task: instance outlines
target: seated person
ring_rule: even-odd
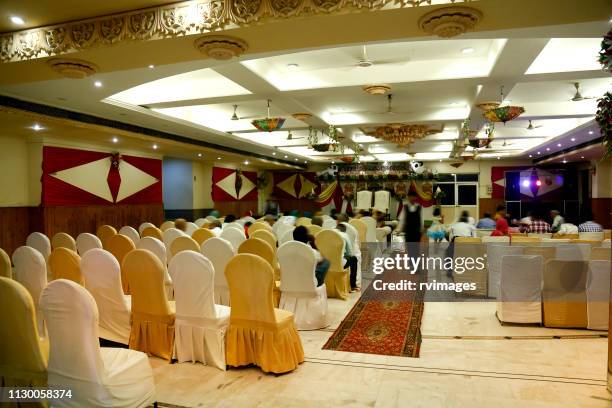
[[[312,226],[313,225],[316,225],[322,227],[323,223],[323,218],[319,216],[314,216],[311,221]]]
[[[317,262],[315,270],[315,274],[317,281],[317,286],[320,286],[324,284],[325,278],[330,266],[330,263],[327,259],[323,258],[319,251],[316,248],[314,241],[314,237],[308,234],[308,230],[303,226],[297,226],[293,231],[293,240],[304,243],[310,246],[314,252],[315,256]]]
[[[222,225],[220,221],[218,220],[212,220],[208,225],[208,229],[212,231],[215,236],[219,236],[221,233],[222,229]]]
[[[572,222],[568,219],[569,220],[565,220],[565,222],[560,225],[560,227],[556,233],[559,236],[567,235],[572,234],[578,234],[579,232],[578,227]]]
[[[496,220],[500,218],[506,218],[507,214],[506,213],[506,207],[503,205],[498,205],[496,209],[496,212],[494,216],[494,220]]]
[[[534,212],[532,215],[532,222],[527,229],[527,233],[545,234],[551,232],[550,225],[544,220],[542,215],[538,212]]]
[[[509,228],[507,220],[504,218],[499,218],[496,222],[495,229],[491,234],[491,236],[508,236],[509,234]]]
[[[225,216],[224,220],[224,224],[228,224],[236,221],[236,216],[232,214],[229,214]]]
[[[273,226],[276,221],[276,217],[274,215],[268,214],[264,216],[264,222],[268,223],[271,226]]]
[[[601,225],[593,221],[593,216],[591,212],[592,211],[587,210],[583,217],[583,223],[581,223],[578,227],[578,231],[581,232],[603,232],[603,229]]]
[[[518,224],[519,230],[519,232],[524,233],[526,233],[533,220],[532,216],[532,212],[530,211],[527,216],[520,219]]]
[[[554,232],[558,232],[561,226],[565,221],[558,210],[550,210],[550,215],[553,221],[551,227],[551,232],[556,233]]]
[[[480,219],[476,225],[477,230],[478,229],[494,229],[496,225],[496,224],[495,220],[493,220],[490,213],[486,212],[485,211],[483,218]]]
[[[465,210],[459,219],[457,223],[453,224],[450,228],[450,237],[451,243],[457,237],[476,237],[475,226],[469,222],[468,214]]]
[[[357,257],[352,254],[352,245],[348,236],[346,233],[346,226],[343,224],[337,224],[336,227],[345,242],[343,258],[346,260],[345,266],[348,265],[350,270],[350,280],[351,292],[359,291],[360,290],[357,284],[357,273],[358,261]]]
[[[179,218],[175,220],[175,228],[183,232],[185,232],[187,228],[187,222],[186,220],[182,218]]]

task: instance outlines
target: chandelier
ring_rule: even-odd
[[[520,106],[503,105],[505,100],[502,85],[500,91],[501,99],[501,103],[491,102],[485,102],[477,104],[476,106],[484,110],[483,116],[488,121],[492,123],[499,122],[505,123],[514,119],[515,119],[525,112],[524,107]]]
[[[429,135],[441,132],[443,130],[442,126],[437,128],[430,125],[410,124],[392,123],[386,125],[369,128],[360,128],[364,135],[371,136],[396,144],[400,147],[407,147],[415,141],[423,138]]]
[[[265,118],[261,119],[254,119],[251,123],[254,127],[262,131],[270,132],[281,129],[286,119],[281,117],[270,117],[270,105],[271,101],[269,98],[267,101],[267,114]]]

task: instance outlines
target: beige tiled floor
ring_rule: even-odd
[[[191,407],[422,407],[550,407],[555,406],[578,407],[612,407],[612,397],[605,388],[607,338],[554,339],[550,336],[598,334],[590,331],[545,329],[540,327],[501,326],[494,315],[495,303],[426,303],[422,327],[423,339],[420,358],[406,358],[331,351],[320,349],[356,300],[355,294],[350,301],[329,300],[331,326],[323,330],[300,332],[307,360],[296,371],[282,376],[266,375],[256,368],[234,369],[225,372],[199,364],[169,364],[158,359],[151,359],[156,378],[158,399],[161,403]],[[509,340],[503,336],[517,336],[521,338]]]

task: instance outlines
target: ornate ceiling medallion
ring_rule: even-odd
[[[419,21],[419,27],[428,34],[436,35],[440,37],[447,38],[454,37],[473,29],[483,17],[482,13],[478,10],[470,7],[456,6],[452,7],[446,7],[438,9],[424,15]]]
[[[381,126],[373,127],[363,127],[359,129],[366,135],[374,137],[395,143],[400,147],[406,147],[413,143],[416,140],[421,139],[429,135],[439,133],[443,131],[444,127],[443,125],[435,126],[431,125],[409,124],[394,123]]]
[[[312,114],[305,112],[301,112],[299,113],[294,113],[293,112],[292,117],[297,120],[304,121],[312,117]]]
[[[234,57],[238,57],[248,50],[248,44],[244,41],[236,37],[217,35],[210,35],[196,39],[194,43],[195,48],[208,57],[218,60],[228,60]]]
[[[72,59],[54,58],[47,61],[47,64],[54,70],[64,77],[76,79],[81,79],[95,74],[98,70],[98,66],[90,62],[78,59]]]
[[[364,85],[362,88],[365,92],[371,95],[384,95],[391,90],[391,86],[384,84],[378,84],[376,85]]]

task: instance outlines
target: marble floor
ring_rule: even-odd
[[[425,305],[422,329],[423,339],[420,358],[394,357],[324,350],[320,349],[360,295],[355,292],[349,301],[329,300],[331,324],[327,329],[300,332],[305,351],[305,362],[294,372],[279,376],[265,374],[256,368],[232,369],[226,372],[199,364],[170,364],[157,358],[150,358],[155,373],[159,406],[164,407],[433,407],[612,407],[612,397],[605,387],[607,340],[599,335],[605,333],[582,330],[562,330],[528,326],[503,326],[495,319],[495,302],[441,303],[432,302]]]

